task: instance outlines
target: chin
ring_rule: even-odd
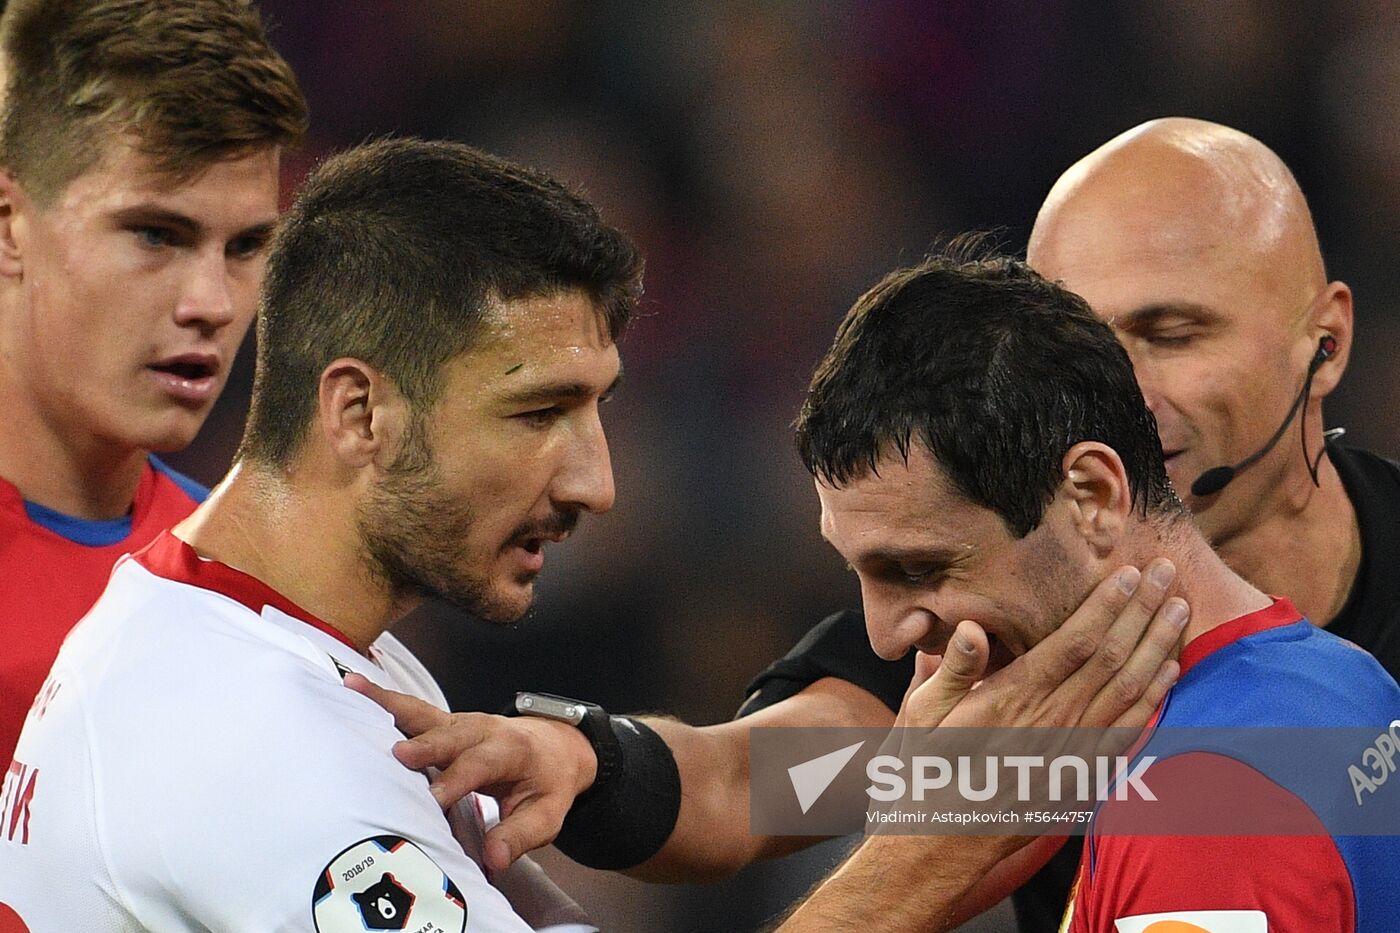
[[[522,584],[514,583],[494,589],[479,600],[477,605],[471,607],[480,618],[491,623],[501,625],[513,625],[521,622],[534,606],[533,582]]]
[[[144,430],[134,431],[129,439],[131,446],[159,454],[175,453],[188,447],[195,439],[204,423],[208,410],[204,409],[197,413],[182,412],[180,418],[161,418],[159,422],[144,426]]]

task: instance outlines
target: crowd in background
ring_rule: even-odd
[[[590,698],[614,711],[663,710],[700,723],[732,716],[750,678],[825,614],[858,602],[856,582],[817,534],[817,499],[792,447],[790,428],[810,373],[850,303],[885,270],[917,260],[938,238],[969,229],[1000,229],[1006,246],[1021,251],[1037,207],[1055,177],[1075,159],[1124,129],[1151,117],[1182,114],[1216,120],[1252,133],[1282,155],[1311,199],[1330,273],[1356,292],[1357,337],[1344,387],[1327,403],[1328,423],[1381,454],[1400,454],[1400,378],[1391,348],[1400,337],[1400,266],[1391,257],[1400,223],[1400,13],[1390,0],[834,0],[684,3],[671,0],[261,0],[274,43],[296,70],[312,104],[312,142],[287,165],[292,184],[318,155],[387,132],[459,139],[546,170],[580,187],[643,247],[648,267],[643,312],[622,344],[626,381],[606,414],[619,496],[609,516],[584,518],[570,543],[549,550],[536,611],[518,627],[503,631],[431,606],[397,630],[426,661],[457,708],[496,710],[519,688]],[[838,853],[830,846],[802,864],[758,867],[718,887],[646,888],[567,868],[564,883],[614,931],[755,930]],[[246,347],[238,371],[196,446],[170,460],[207,483],[227,468],[246,412],[252,360]]]

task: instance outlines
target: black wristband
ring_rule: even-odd
[[[609,721],[617,741],[618,757],[609,775],[600,768],[598,781],[576,799],[555,842],[556,847],[578,863],[600,870],[619,870],[634,867],[656,854],[670,837],[678,817],[681,799],[681,780],[672,750],[659,735],[643,723],[628,717],[612,716]]]

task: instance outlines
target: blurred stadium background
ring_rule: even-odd
[[[1191,115],[1222,121],[1258,136],[1292,165],[1311,201],[1332,276],[1351,283],[1357,298],[1358,339],[1343,390],[1329,402],[1329,425],[1346,425],[1349,439],[1392,456],[1400,452],[1400,387],[1391,350],[1400,334],[1400,265],[1393,256],[1400,225],[1400,10],[1392,0],[839,0],[686,3],[666,0],[262,0],[275,43],[298,71],[312,104],[312,143],[288,167],[289,185],[322,153],[386,133],[456,138],[550,171],[581,187],[643,246],[648,263],[645,313],[623,342],[627,381],[606,415],[620,496],[611,515],[583,521],[572,543],[551,552],[536,613],[517,629],[498,630],[439,607],[426,608],[398,629],[439,678],[456,708],[495,710],[524,687],[590,698],[615,711],[662,710],[700,724],[730,717],[749,679],[824,614],[858,601],[856,584],[818,538],[816,497],[792,450],[789,429],[810,371],[850,302],[883,271],[918,258],[940,234],[1000,227],[1007,247],[1020,251],[1041,198],[1061,169],[1117,132],[1157,115]],[[545,858],[558,878],[612,932],[758,930],[841,854],[830,844],[796,860],[757,867],[717,886],[645,886]],[[227,466],[241,430],[251,374],[250,346],[212,420],[177,466],[212,484]]]

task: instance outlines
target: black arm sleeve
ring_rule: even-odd
[[[834,677],[850,682],[879,698],[893,711],[897,712],[913,675],[913,651],[898,661],[886,661],[873,652],[866,633],[863,614],[855,611],[842,611],[827,617],[815,626],[782,658],[772,664],[749,684],[748,697],[736,715],[736,719],[748,715],[787,699],[824,677]]]

